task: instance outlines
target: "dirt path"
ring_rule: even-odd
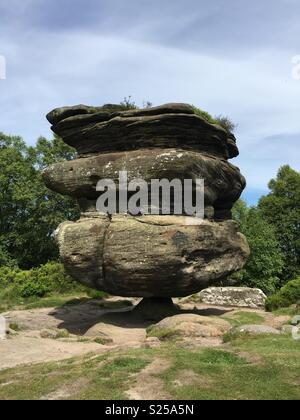
[[[70,398],[74,395],[79,392],[87,386],[89,382],[86,378],[80,378],[78,380],[63,384],[63,386],[50,394],[44,396],[39,399],[42,400],[51,401],[62,400],[66,400]]]
[[[160,359],[158,358],[153,361],[144,369],[139,373],[132,378],[134,382],[132,386],[126,393],[130,400],[166,400],[171,399],[171,395],[164,389],[164,385],[163,381],[156,376],[166,371],[170,366],[170,362],[165,359]]]
[[[22,310],[12,311],[4,314],[7,321],[7,326],[14,323],[19,329],[18,333],[0,342],[0,370],[13,367],[22,364],[28,364],[61,360],[93,352],[98,353],[109,351],[118,347],[140,347],[145,340],[146,336],[145,326],[126,325],[126,320],[123,313],[128,311],[128,308],[116,310],[103,309],[98,302],[91,301],[58,308],[45,308],[29,310]],[[41,331],[46,329],[55,330],[65,329],[71,334],[70,338],[56,340],[41,337]],[[92,341],[96,337],[101,337],[111,341],[111,343],[104,345]]]
[[[27,334],[25,333],[0,342],[0,370],[8,368],[12,368],[24,364],[28,364],[44,362],[58,361],[93,352],[97,353],[101,353],[109,350],[109,347],[100,345],[96,343],[64,342],[57,340],[39,338],[34,334]]]

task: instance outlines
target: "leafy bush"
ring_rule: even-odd
[[[266,309],[269,311],[273,311],[282,308],[288,307],[294,304],[298,304],[300,307],[300,277],[295,280],[289,282],[284,286],[275,294],[267,299],[266,304]]]
[[[37,297],[43,297],[50,292],[50,284],[47,284],[47,282],[43,276],[40,276],[38,270],[34,269],[36,270],[22,271],[16,273],[16,283],[14,286],[17,295],[21,296],[22,298]]]
[[[38,297],[43,297],[47,295],[55,293],[62,294],[77,291],[84,291],[83,287],[69,277],[64,270],[62,264],[54,262],[50,262],[40,267],[29,270],[22,270],[18,268],[4,267],[0,267],[0,293],[2,297],[19,297],[23,298]]]

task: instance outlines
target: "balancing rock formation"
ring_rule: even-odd
[[[193,107],[185,104],[168,104],[159,107],[137,110],[122,110],[116,105],[107,105],[98,108],[83,106],[68,107],[56,109],[47,115],[53,131],[78,152],[77,159],[52,165],[44,171],[44,181],[51,190],[77,198],[83,214],[78,222],[64,222],[58,229],[57,234],[61,258],[69,274],[81,283],[91,288],[126,297],[162,298],[183,297],[200,291],[242,268],[250,254],[246,239],[238,230],[237,225],[231,218],[231,209],[245,187],[245,180],[238,169],[227,161],[239,154],[234,136],[218,125],[212,124],[196,114]],[[110,178],[117,182],[119,171],[128,171],[128,181],[140,177],[150,184],[151,179],[205,179],[205,219],[199,224],[187,224],[185,215],[149,215],[133,216],[125,214],[104,215],[96,212],[96,201],[99,196],[96,187],[98,180]]]

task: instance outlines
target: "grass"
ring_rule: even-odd
[[[56,308],[68,305],[75,305],[95,300],[95,302],[101,309],[120,309],[129,307],[133,305],[131,301],[127,300],[117,301],[106,301],[105,298],[109,296],[103,292],[89,293],[91,292],[83,293],[59,295],[54,294],[43,298],[33,297],[25,299],[24,298],[2,299],[0,295],[0,313],[12,310],[28,310],[44,308]]]
[[[133,376],[139,373],[150,363],[158,358],[165,358],[170,364],[168,369],[152,376],[161,381],[166,392],[175,400],[300,400],[300,342],[287,335],[273,335],[257,336],[229,333],[224,336],[224,344],[217,348],[192,349],[183,348],[177,343],[178,333],[172,329],[159,329],[152,326],[147,329],[148,336],[158,337],[163,343],[159,349],[145,349],[113,350],[100,356],[91,354],[58,362],[21,366],[17,368],[0,371],[0,400],[37,400],[55,395],[63,399],[88,400],[120,400],[128,398],[126,392],[132,385],[134,380]],[[78,298],[70,296],[54,296],[26,303],[23,308],[27,309],[67,305],[89,301],[88,295],[83,295]],[[263,324],[265,320],[263,316],[254,312],[239,311],[222,316],[234,327],[245,324]],[[275,311],[278,315],[294,315],[294,308]],[[105,338],[100,337],[93,340],[100,344],[106,344]],[[10,328],[17,330],[19,326],[10,324]]]
[[[61,329],[57,331],[56,339],[61,339],[68,338],[70,336],[69,332],[65,329]]]
[[[111,399],[118,400],[126,398],[125,390],[128,386],[129,376],[142,370],[149,362],[144,358],[121,355],[116,354],[114,358],[108,355],[95,357],[90,356],[54,363],[50,363],[21,367],[0,372],[0,400],[37,400],[48,396],[60,390],[64,391],[65,399],[72,398],[83,400],[106,400]],[[75,383],[79,383],[84,380],[84,386],[78,387]]]
[[[228,332],[224,334],[223,339],[223,343],[229,343],[235,340],[240,339],[247,338],[250,334],[246,332],[234,331],[228,331]]]
[[[115,400],[126,399],[126,392],[133,383],[132,375],[137,374],[156,358],[166,358],[170,363],[170,367],[162,373],[158,372],[155,376],[162,381],[164,389],[176,400],[300,400],[300,362],[299,357],[300,341],[284,336],[239,336],[220,348],[211,348],[192,350],[180,348],[173,342],[165,342],[160,349],[137,349],[113,351],[100,356],[89,355],[60,362],[21,367],[0,372],[0,400],[18,399],[39,399],[62,389],[66,392],[65,398],[83,400]],[[192,371],[193,376],[189,382],[188,373]],[[84,381],[79,387],[74,385]]]
[[[208,112],[204,111],[201,109],[195,106],[193,106],[194,113],[202,118],[208,122],[212,124],[216,124],[218,123],[216,119],[211,116]]]
[[[150,337],[156,337],[162,341],[173,341],[179,338],[180,334],[177,330],[170,328],[158,328],[154,326],[150,326],[147,330],[147,336]]]
[[[173,350],[171,356],[173,363],[169,370],[162,375],[166,388],[175,399],[192,399],[205,400],[209,399],[218,400],[222,399],[253,400],[265,400],[269,399],[276,400],[300,400],[300,388],[294,385],[299,382],[300,374],[300,363],[299,358],[300,342],[284,336],[269,337],[258,337],[260,338],[241,337],[222,350],[216,349],[206,349],[198,352],[189,352],[182,350]],[[201,378],[207,379],[202,384],[195,386],[195,383],[178,387],[176,384],[176,380],[184,370],[191,370]],[[243,352],[249,353],[249,356],[261,357],[261,363],[251,363],[242,356]]]
[[[60,307],[66,305],[75,305],[75,304],[87,302],[93,300],[87,294],[83,293],[75,295],[73,294],[59,295],[55,295],[47,297],[41,298],[34,298],[34,297],[26,299],[8,300],[1,301],[0,308],[0,313],[5,312],[9,310],[29,310],[43,308],[54,308]]]
[[[93,340],[93,341],[98,344],[103,345],[111,344],[113,341],[109,338],[102,337],[98,337]]]
[[[287,315],[292,317],[292,316],[296,315],[300,315],[300,305],[291,305],[290,307],[284,308],[279,309],[272,311],[272,313],[279,316],[282,315]]]
[[[253,324],[259,325],[264,324],[265,320],[266,319],[262,316],[254,312],[240,311],[228,316],[229,315],[221,317],[230,323],[233,327],[237,327],[242,325]]]

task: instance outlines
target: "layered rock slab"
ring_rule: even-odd
[[[239,154],[234,135],[217,124],[212,124],[200,116],[196,115],[193,107],[186,104],[167,104],[162,106],[141,110],[117,111],[116,106],[88,107],[83,105],[55,109],[46,116],[53,125],[51,129],[69,145],[75,148],[79,154],[98,153],[117,151],[130,151],[142,148],[181,148],[197,150],[220,158],[229,159],[235,157]]]
[[[188,179],[205,179],[207,188],[216,189],[211,194],[215,196],[211,198],[212,203],[216,198],[237,200],[245,186],[246,182],[239,169],[225,160],[221,160],[201,153],[179,149],[143,149],[130,152],[118,152],[96,155],[55,164],[48,167],[43,174],[43,179],[49,188],[62,194],[78,197],[85,197],[96,198],[99,194],[96,190],[97,182],[101,179],[112,179],[117,185],[120,171],[126,170],[128,174],[128,181],[138,178],[143,179],[148,183],[153,179],[166,179],[170,180],[177,179],[183,180]]]
[[[204,179],[205,193],[204,199],[206,207],[213,207],[215,212],[230,210],[241,194],[246,184],[245,178],[241,174],[238,168],[224,160],[192,151],[173,149],[168,150],[164,149],[148,149],[129,152],[117,152],[97,155],[56,164],[49,167],[43,173],[44,182],[50,189],[62,194],[69,195],[80,199],[87,198],[95,201],[99,194],[96,189],[98,181],[102,179],[110,179],[114,181],[118,191],[119,183],[119,173],[126,169],[129,182],[135,179],[142,179],[147,182],[150,196],[151,186],[151,180],[156,179],[160,180],[165,179],[170,180],[179,179],[183,184],[185,179],[190,179],[194,181],[198,179]]]
[[[238,232],[236,223],[232,221],[217,223],[205,221],[195,225],[195,219],[177,216],[150,216],[132,217],[125,215],[113,215],[112,218],[87,215],[78,222],[66,222],[59,227],[57,236],[60,247],[61,258],[69,274],[83,284],[113,294],[128,297],[133,295],[139,297],[180,297],[195,293],[211,285],[230,274],[242,268],[249,254],[249,249],[245,237]]]

